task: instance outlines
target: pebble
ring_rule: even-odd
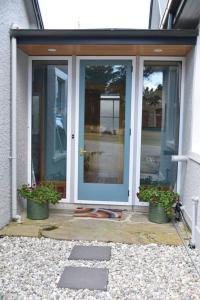
[[[70,300],[74,299],[81,300],[92,300],[97,299],[110,300],[114,300],[118,299],[123,300],[177,300],[200,299],[200,279],[196,270],[183,246],[168,246],[152,244],[148,245],[133,245],[109,243],[78,241],[61,241],[43,238],[9,237],[0,238],[0,299],[17,300]],[[108,290],[105,292],[100,291],[61,289],[57,288],[57,284],[65,266],[73,266],[104,267],[109,268],[109,277]],[[112,247],[112,255],[110,261],[68,261],[68,257],[72,248],[75,244],[84,245],[108,245]],[[197,268],[200,273],[200,249],[189,250],[188,250]]]

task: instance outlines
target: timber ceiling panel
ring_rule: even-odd
[[[91,56],[95,56],[100,55],[104,56],[108,55],[141,56],[186,56],[188,52],[192,49],[193,45],[68,45],[62,45],[48,44],[50,45],[44,44],[22,44],[17,46],[27,54],[31,56],[63,56],[80,55],[87,56],[85,55]],[[52,48],[57,50],[54,52],[50,52],[47,50]]]

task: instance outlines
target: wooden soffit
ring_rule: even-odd
[[[30,56],[70,56],[72,55],[95,56],[99,55],[104,56],[110,56],[115,55],[122,56],[120,55],[127,56],[186,56],[188,52],[192,49],[193,45],[98,45],[92,44],[87,45],[79,44],[73,45],[75,44],[44,44],[19,44],[18,47],[23,51]],[[52,51],[50,50],[55,49]]]

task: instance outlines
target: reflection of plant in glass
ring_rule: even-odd
[[[150,66],[146,66],[145,65],[143,74],[144,78],[149,78],[149,77],[154,71],[152,67]]]
[[[91,80],[91,82],[102,83],[100,84],[105,85],[105,92],[108,91],[111,93],[116,91],[116,85],[120,85],[124,83],[126,78],[126,67],[123,65],[97,65],[93,64],[95,65],[90,65],[86,66],[86,73],[85,71],[86,77],[85,76],[87,84],[89,84]]]
[[[160,83],[155,90],[153,88],[149,89],[149,87],[144,88],[143,93],[143,99],[147,104],[152,105],[157,105],[161,103],[162,97],[162,86]]]

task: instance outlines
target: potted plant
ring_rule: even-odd
[[[24,198],[27,199],[27,216],[29,219],[38,220],[47,219],[49,216],[49,203],[54,204],[58,203],[58,202],[61,198],[61,194],[55,190],[53,184],[49,183],[47,184],[43,184],[30,186],[25,184],[19,189],[18,190],[19,195]]]
[[[158,223],[166,223],[170,221],[170,220],[173,216],[174,212],[173,208],[173,204],[179,199],[179,195],[165,187],[155,186],[140,186],[139,191],[137,194],[139,200],[145,202],[149,202],[149,219],[151,222]]]

